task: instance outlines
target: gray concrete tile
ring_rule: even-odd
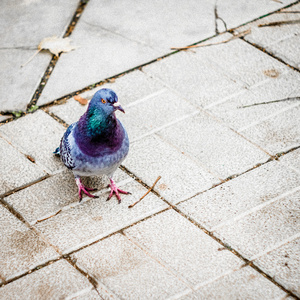
[[[252,124],[256,124],[259,120],[263,120],[269,116],[297,103],[297,100],[292,100],[293,97],[298,97],[300,90],[299,84],[300,80],[300,74],[295,71],[289,71],[286,73],[279,73],[275,70],[268,70],[270,71],[265,73],[272,77],[261,82],[260,84],[253,86],[241,93],[232,97],[226,101],[217,105],[208,108],[209,111],[216,116],[221,119],[232,128],[238,131],[243,129],[244,127],[248,127]],[[272,101],[280,101],[276,102],[272,103]],[[288,99],[292,99],[289,102]],[[260,106],[259,103],[263,103]]]
[[[35,299],[33,300],[41,299],[73,299],[78,293],[82,293],[85,290],[91,290],[93,287],[86,278],[68,263],[64,260],[60,260],[15,281],[6,285],[0,289],[0,299]]]
[[[223,43],[208,47],[202,47],[196,50],[196,55],[200,58],[205,57],[211,61],[220,68],[230,79],[242,83],[246,88],[259,83],[269,78],[265,74],[265,70],[272,70],[274,69],[281,74],[291,69],[290,68],[256,48],[241,39],[234,39],[227,43]],[[209,42],[214,43],[227,40],[233,36],[227,33],[210,40]]]
[[[247,215],[243,215],[237,219],[214,229],[217,236],[221,238],[224,242],[237,251],[246,258],[251,260],[273,249],[284,241],[292,240],[295,235],[299,233],[300,226],[299,215],[300,191],[299,193],[299,187],[297,190],[287,194],[281,198],[276,200],[270,201],[263,206],[257,208]]]
[[[62,211],[55,216],[35,225],[35,227],[45,235],[53,244],[57,246],[65,253],[90,243],[133,223],[168,206],[154,194],[149,194],[137,205],[130,209],[127,207],[146,193],[146,189],[135,181],[131,181],[120,186],[122,189],[130,191],[133,195],[123,195],[121,204],[118,203],[114,196],[110,201],[106,201],[108,194],[108,190],[104,194],[103,191],[98,193],[101,198],[86,201]]]
[[[73,205],[77,205],[79,200],[78,194],[78,190],[73,174],[68,170],[65,171],[51,177],[5,198],[5,201],[8,203],[26,219],[29,223],[33,224],[38,221],[53,215],[63,209],[67,209]],[[92,177],[82,177],[82,181],[84,185],[101,190],[105,189],[109,182],[108,178],[101,176],[94,176]],[[128,180],[128,175],[119,169],[115,173],[114,179],[116,183],[118,183],[124,180]]]
[[[125,71],[129,69],[145,63],[171,51],[170,47],[183,46],[208,37],[214,35],[214,20],[213,5],[209,3],[193,1],[187,3],[183,1],[177,1],[175,6],[173,1],[165,1],[163,6],[158,0],[153,2],[143,1],[134,6],[127,0],[120,3],[113,1],[99,6],[97,1],[90,1],[72,34],[72,38],[76,44],[81,45],[78,49],[67,55],[62,55],[43,93],[54,99],[84,87],[90,84]],[[94,68],[85,68],[91,64]]]
[[[78,266],[89,272],[95,279],[103,284],[117,296],[123,299],[164,299],[184,290],[188,287],[169,271],[150,257],[143,251],[131,242],[124,236],[117,234],[102,241],[84,249],[72,255],[77,261]]]
[[[259,17],[273,12],[291,3],[296,2],[292,0],[284,1],[255,0],[250,2],[246,0],[235,2],[237,1],[218,1],[216,5],[217,9],[218,16],[222,18],[226,24],[228,29],[233,28],[250,21]],[[216,2],[213,0],[207,0],[213,4]]]
[[[109,88],[114,90],[118,96],[119,102],[125,107],[129,104],[147,97],[153,94],[154,95],[164,88],[163,84],[151,78],[139,70],[136,70],[131,72],[113,80],[109,83],[106,83],[94,89],[85,92],[81,94],[82,97],[90,100],[95,93],[100,89],[105,88]],[[63,120],[70,124],[76,121],[80,117],[79,110],[79,104],[76,100],[77,106],[73,104],[69,108],[77,113],[76,117],[68,115],[68,112],[72,114],[72,111],[67,110],[62,108],[68,105],[64,105],[54,106],[49,108],[51,112],[55,113],[60,113]],[[39,99],[39,104],[46,104],[50,100],[43,95]],[[85,106],[80,105],[83,112]],[[69,100],[67,104],[71,101]]]
[[[286,293],[278,287],[263,276],[250,267],[245,267],[237,271],[231,273],[200,288],[200,289],[193,293],[184,297],[184,299],[258,299],[285,299]]]
[[[155,136],[149,136],[132,144],[129,154],[123,164],[134,174],[145,182],[151,187],[158,176],[162,177],[154,189],[172,203],[176,203],[210,187],[219,180],[203,168],[187,157],[182,153],[178,151],[171,146],[164,142],[159,137]]]
[[[247,127],[240,130],[241,134],[243,135],[260,146],[271,154],[275,154],[287,151],[291,149],[300,145],[300,125],[298,121],[300,113],[300,106],[297,102],[296,104],[280,111],[269,118],[251,127]]]
[[[201,107],[204,107],[220,101],[225,98],[230,97],[231,95],[244,90],[243,83],[231,79],[227,74],[227,72],[218,66],[213,61],[209,59],[208,55],[202,55],[202,48],[198,48],[195,53],[189,52],[180,52],[165,58],[150,65],[143,67],[143,71],[147,74],[156,78],[164,83],[168,86],[180,93],[182,97]],[[207,42],[213,42],[217,40],[213,39]]]
[[[270,157],[249,142],[205,113],[199,113],[199,114],[177,123],[169,127],[158,132],[158,134],[185,153],[195,158],[203,165],[212,172],[225,179],[229,176],[243,172],[251,168],[258,163],[264,162]]]
[[[179,209],[181,210],[194,220],[209,230],[213,230],[215,226],[218,226],[240,216],[249,212],[259,206],[275,198],[300,186],[300,174],[287,168],[280,163],[276,162],[271,162],[255,169],[212,189],[178,205]]]
[[[300,149],[295,150],[281,157],[280,160],[281,161],[286,165],[290,167],[294,168],[298,170],[299,173],[300,171]]]
[[[299,272],[300,258],[300,239],[298,238],[283,245],[269,252],[265,255],[254,260],[255,265],[259,266],[260,268],[272,277],[275,281],[280,283],[287,289],[291,291],[300,297],[300,276]]]
[[[0,106],[0,111],[12,110],[25,110],[47,67],[52,57],[49,53],[40,53],[28,64],[22,68],[21,67],[36,51],[38,45],[43,38],[54,35],[61,36],[66,29],[75,11],[78,4],[78,0],[70,0],[55,4],[48,2],[39,3],[38,1],[8,1],[6,0],[2,2],[2,8],[0,14],[0,25],[2,29],[1,36],[1,54],[0,71],[1,84],[0,91],[1,95]]]
[[[189,283],[194,286],[202,284],[207,281],[213,280],[235,269],[240,268],[243,263],[239,258],[228,251],[218,251],[221,245],[179,214],[173,210],[168,210],[125,230],[125,234],[138,243],[148,252],[157,259],[170,268]]]
[[[8,192],[17,188],[25,185],[37,180],[46,175],[46,173],[40,168],[35,164],[31,162],[22,154],[6,141],[0,137],[0,159],[1,163],[0,174],[0,195]]]
[[[41,264],[58,257],[58,253],[53,248],[49,246],[39,237],[23,223],[14,216],[6,209],[2,206],[0,206],[1,226],[1,232],[0,241],[1,245],[0,252],[0,274],[3,279],[8,280],[32,269]],[[1,287],[0,296],[1,299],[1,293],[2,289]]]
[[[11,122],[0,127],[0,134],[8,140],[23,153],[31,156],[35,161],[38,166],[51,173],[63,168],[63,164],[58,158],[54,156],[53,151],[59,146],[60,140],[65,131],[64,127],[43,111],[40,110],[21,118],[13,122]]]
[[[84,20],[85,11],[80,20],[82,21],[81,26],[78,24],[72,34],[72,39],[75,44],[79,46],[76,50],[62,55],[56,65],[43,91],[39,104],[47,103],[94,83],[98,82],[107,78],[113,76],[149,61],[158,56],[157,52],[144,45],[115,34],[109,32],[99,27],[94,27],[86,23],[89,20]]]
[[[287,22],[294,21],[299,19],[299,14],[290,12],[299,11],[300,7],[299,3],[279,12],[258,20],[239,28],[238,31],[242,31],[251,28],[251,34],[245,37],[246,40],[259,46],[265,49],[295,68],[300,68],[300,61],[298,53],[299,41],[300,25],[296,23],[292,24],[285,24],[281,26],[270,26],[258,27],[262,24],[267,24],[275,22]]]
[[[128,107],[127,109],[125,105],[126,115],[120,114],[119,117],[128,132],[129,138],[134,141],[140,137],[167,125],[195,112],[196,111],[195,107],[190,104],[174,93],[168,90],[165,90],[158,94],[148,98],[147,100]]]

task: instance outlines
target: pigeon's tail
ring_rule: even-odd
[[[60,147],[57,147],[55,151],[53,152],[56,156],[60,156]]]

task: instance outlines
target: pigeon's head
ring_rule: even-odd
[[[95,93],[91,101],[90,105],[95,108],[97,108],[109,115],[116,111],[117,110],[119,110],[124,113],[126,112],[124,110],[118,102],[118,98],[116,94],[113,90],[104,88],[105,89],[101,89]]]

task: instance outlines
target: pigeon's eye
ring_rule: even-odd
[[[106,100],[102,99],[101,100],[101,101],[104,105],[106,102]]]

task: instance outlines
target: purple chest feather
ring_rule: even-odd
[[[78,122],[78,125],[75,131],[75,139],[77,144],[80,149],[84,154],[92,157],[96,157],[108,155],[115,153],[119,149],[120,149],[124,140],[125,134],[124,129],[118,120],[114,116],[102,124],[89,124],[85,118],[84,118]]]

